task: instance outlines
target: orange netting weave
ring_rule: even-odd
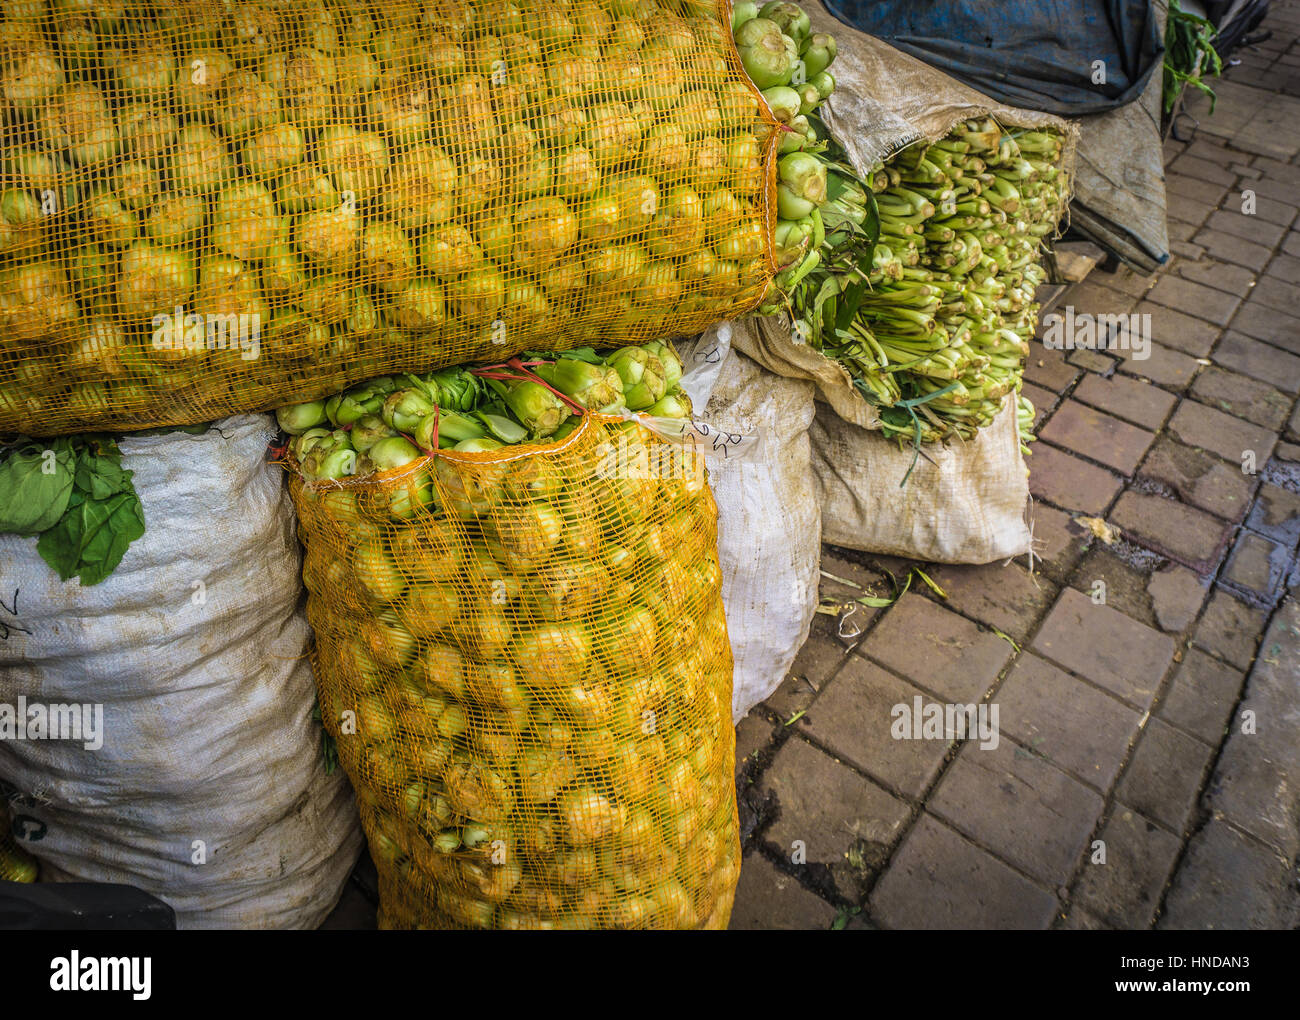
[[[307,613],[316,634],[315,668],[324,724],[357,791],[363,823],[380,876],[380,924],[387,927],[726,927],[739,871],[740,855],[734,786],[734,734],[730,721],[732,669],[716,551],[716,508],[699,458],[637,424],[591,414],[569,438],[551,445],[512,447],[490,453],[446,452],[366,481],[307,486],[295,472],[290,483],[306,550]]]
[[[773,119],[740,66],[723,0],[80,0],[54,3],[14,0],[0,25],[0,432],[55,433],[188,424],[310,400],[395,369],[419,371],[544,348],[626,344],[696,332],[757,305],[772,275],[776,138]]]

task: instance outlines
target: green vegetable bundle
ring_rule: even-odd
[[[873,195],[843,162],[831,163],[837,211],[824,244],[796,273],[779,275],[763,311],[790,310],[796,336],[842,362],[865,397],[880,408],[885,434],[927,443],[955,435],[968,438],[993,420],[1008,393],[1020,391],[1024,358],[1037,321],[1036,288],[1046,277],[1039,258],[1045,238],[1054,233],[1068,197],[1067,175],[1060,167],[1063,139],[1049,130],[1006,132],[988,118],[968,121],[933,145],[911,147],[872,174]]]
[[[276,420],[293,437],[292,452],[303,478],[320,481],[392,471],[422,459],[436,449],[483,453],[518,444],[552,443],[570,436],[586,412],[614,415],[626,410],[661,419],[688,419],[692,413],[689,399],[678,385],[684,369],[672,347],[658,341],[599,354],[590,348],[555,354],[531,354],[502,364],[450,368],[423,374],[379,377],[324,400],[279,408]],[[428,490],[416,490],[416,499],[405,499],[393,511],[406,517],[427,505]]]
[[[36,434],[197,422],[314,398],[398,368],[427,369],[519,353],[691,333],[756,305],[772,273],[765,193],[777,146],[772,119],[736,62],[723,11],[716,0],[312,0],[291,4],[253,0],[62,0],[6,5],[0,44],[0,95],[5,107],[0,182],[0,430]]]

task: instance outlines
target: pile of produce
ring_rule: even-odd
[[[838,53],[835,40],[830,34],[813,32],[807,13],[796,3],[776,0],[760,7],[751,0],[742,0],[733,6],[732,23],[734,38],[744,69],[761,93],[778,126],[777,201],[778,220],[773,234],[777,267],[793,266],[819,247],[824,233],[820,210],[828,200],[826,163],[815,155],[826,148],[815,129],[815,112],[833,94],[836,82],[828,69]]]
[[[62,0],[6,5],[0,29],[0,92],[6,109],[0,179],[0,431],[57,432],[200,422],[339,390],[352,382],[399,369],[428,369],[545,347],[556,349],[691,333],[756,305],[772,273],[764,187],[776,145],[759,142],[772,121],[738,67],[717,5],[693,0],[446,0],[309,0],[305,2]]]
[[[580,427],[559,443],[555,435],[573,420],[545,386],[455,370],[355,388],[324,403],[333,432],[313,426],[293,440],[303,470],[290,478],[306,551],[307,612],[318,640],[315,667],[324,724],[358,793],[363,822],[380,875],[380,924],[387,927],[725,927],[739,871],[731,700],[731,657],[722,607],[716,547],[716,509],[698,464],[641,424],[596,410],[657,406],[675,369],[647,348],[625,348],[600,361],[559,358],[529,370],[584,407]],[[303,430],[320,412],[298,406],[281,412],[282,424]],[[355,472],[335,465],[350,456]]]
[[[1005,132],[990,118],[965,122],[938,143],[909,147],[872,174],[875,196],[844,162],[832,163],[830,204],[822,213],[828,232],[820,248],[794,273],[779,277],[762,311],[790,310],[796,336],[842,362],[867,400],[880,407],[885,433],[920,443],[956,436],[968,439],[993,420],[1008,394],[1021,390],[1023,363],[1037,320],[1036,288],[1046,277],[1039,260],[1044,239],[1053,233],[1068,199],[1067,175],[1060,169],[1063,141],[1059,134],[1045,130]],[[1027,400],[1018,397],[1022,434],[1034,418]]]
[[[481,454],[517,444],[553,443],[569,437],[587,411],[614,416],[625,410],[663,419],[688,419],[692,413],[688,396],[678,387],[683,367],[672,347],[659,341],[598,354],[589,348],[555,354],[527,355],[504,364],[443,369],[428,373],[378,377],[324,400],[279,408],[276,416],[283,430],[296,437],[290,446],[299,471],[305,479],[320,481],[391,471],[425,458],[436,449]],[[402,517],[427,506],[433,492],[426,483],[408,489],[414,497],[401,503]]]

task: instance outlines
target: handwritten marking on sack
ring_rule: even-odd
[[[46,823],[29,815],[21,814],[13,816],[11,823],[11,832],[15,838],[28,842],[37,842],[43,839],[48,833],[48,827]]]
[[[0,617],[0,640],[7,641],[11,633],[33,634],[33,632],[15,623],[9,623]],[[18,617],[18,597],[20,588],[15,587],[10,605],[6,605],[0,597],[0,609],[3,613],[13,617],[16,621]]]

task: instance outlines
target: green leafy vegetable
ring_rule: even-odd
[[[36,550],[64,581],[77,576],[83,586],[95,585],[111,574],[121,561],[129,545],[145,533],[144,513],[132,482],[132,472],[121,467],[121,452],[114,440],[107,436],[88,435],[55,439],[47,446],[26,439],[16,446],[0,467],[0,532],[39,536]]]
[[[31,443],[16,449],[0,467],[0,532],[9,532],[25,536],[36,535],[52,527],[66,511],[73,488],[73,453],[70,440],[63,436],[46,446]]]

